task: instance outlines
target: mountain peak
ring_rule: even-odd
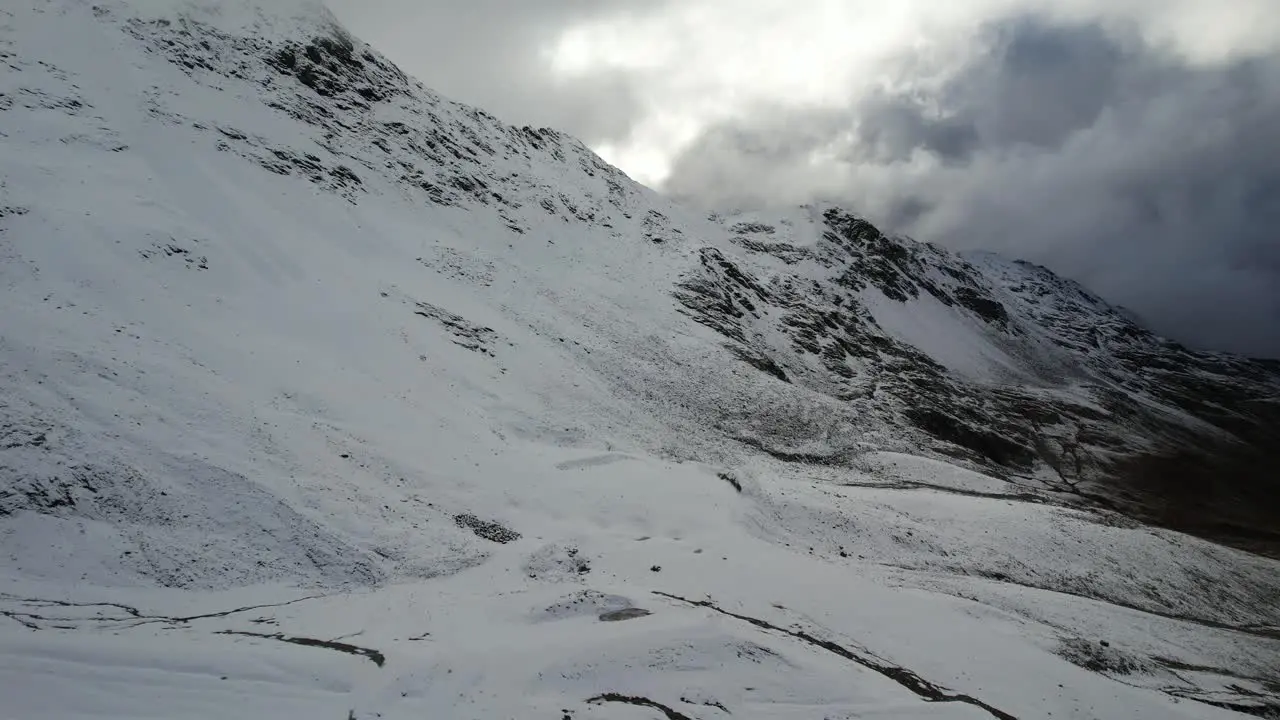
[[[81,0],[62,0],[67,3],[81,6],[92,5],[93,12],[100,17],[116,16],[146,22],[191,22],[214,28],[221,32],[253,35],[264,39],[299,32],[313,32],[318,29],[338,32],[348,35],[322,0],[98,0],[91,3]]]

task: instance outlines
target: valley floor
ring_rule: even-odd
[[[999,481],[928,460],[896,455],[878,464],[880,488],[762,481],[766,468],[732,477],[689,463],[529,446],[523,460],[529,490],[512,492],[504,512],[510,533],[480,518],[457,521],[492,540],[477,563],[437,577],[348,591],[265,586],[210,592],[151,589],[7,583],[0,599],[0,679],[5,717],[605,718],[1197,718],[1276,713],[1280,620],[1275,607],[1232,607],[1233,595],[1275,583],[1273,564],[1165,531],[1114,523],[1050,505],[986,496]],[[1184,590],[1188,562],[1210,574],[1199,592]],[[882,471],[887,464],[906,469],[926,483],[904,485]],[[1127,572],[1097,573],[1124,562]]]

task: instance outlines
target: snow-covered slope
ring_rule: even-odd
[[[1189,353],[1147,334],[1101,301],[1042,270],[989,257],[963,258],[881,233],[836,207],[708,218],[639,186],[578,142],[554,131],[517,128],[433,94],[341,29],[321,6],[289,1],[50,0],[0,9],[0,618],[0,688],[10,717],[665,717],[1226,717],[1278,707],[1280,565],[1273,560],[1141,522],[1269,542],[1267,509],[1255,507],[1274,475],[1192,486],[1230,527],[1211,532],[1152,504],[1165,488],[1130,467],[1178,461],[1167,449],[1212,439],[1244,468],[1276,429],[1277,370],[1258,362]]]
[[[741,358],[776,377],[839,399],[854,412],[856,431],[820,453],[799,453],[814,462],[845,466],[871,428],[893,427],[895,436],[948,456],[958,457],[1067,501],[1112,508],[1138,518],[1276,555],[1280,550],[1274,494],[1279,491],[1280,363],[1191,351],[1140,328],[1124,311],[1040,267],[984,254],[962,257],[908,239],[888,237],[862,219],[832,206],[777,218],[718,218],[730,229],[737,253],[704,247],[700,269],[685,275],[677,295],[691,317],[715,329]],[[797,456],[784,437],[760,445],[781,458]]]

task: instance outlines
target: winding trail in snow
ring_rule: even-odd
[[[802,630],[789,630],[760,619],[728,611],[708,600],[698,601],[659,591],[652,591],[656,595],[697,607],[707,608],[717,613],[740,620],[762,629],[778,632],[841,657],[873,671],[897,683],[927,702],[952,703],[962,703],[981,708],[1000,720],[1018,720],[1018,718],[970,695],[953,693],[924,679],[909,669],[889,664],[855,652],[831,641],[818,638]]]
[[[283,607],[328,596],[323,594],[306,596],[283,602],[253,605],[234,608],[229,610],[186,616],[166,616],[145,614],[135,607],[113,602],[82,602],[20,597],[0,593],[0,598],[34,607],[67,608],[113,608],[124,612],[128,617],[55,617],[15,610],[0,610],[0,615],[8,617],[32,629],[43,629],[36,621],[48,623],[59,622],[79,622],[92,621],[102,623],[116,622],[131,623],[124,627],[136,627],[152,623],[185,624],[197,620],[227,617],[231,615],[254,610]]]

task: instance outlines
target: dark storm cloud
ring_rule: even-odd
[[[625,137],[639,114],[632,76],[619,72],[601,73],[569,83],[556,80],[549,71],[544,51],[565,27],[581,22],[654,5],[643,0],[541,0],[521,3],[507,0],[470,0],[461,3],[448,0],[330,0],[326,2],[345,26],[380,49],[412,75],[449,98],[481,107],[511,123],[553,127],[568,132],[590,143]]]
[[[1143,41],[1136,29],[1089,24],[1059,25],[1028,16],[991,25],[980,39],[984,51],[940,87],[924,93],[903,77],[902,91],[862,95],[841,111],[800,112],[787,108],[764,109],[747,119],[712,127],[675,162],[667,187],[672,193],[734,204],[821,199],[843,200],[903,232],[954,247],[990,249],[1044,263],[1137,312],[1159,331],[1194,345],[1280,357],[1280,57],[1260,57],[1198,66]]]
[[[1142,58],[1128,52],[1096,25],[1065,27],[1042,25],[1027,17],[991,28],[984,39],[991,53],[950,81],[937,97],[913,97],[883,93],[861,100],[856,109],[860,146],[874,151],[874,157],[887,161],[906,160],[916,149],[924,149],[947,161],[966,161],[976,152],[1022,143],[1042,147],[1055,147],[1077,130],[1095,123],[1100,113],[1114,98],[1123,73]],[[946,114],[927,111],[927,104],[939,104]]]

